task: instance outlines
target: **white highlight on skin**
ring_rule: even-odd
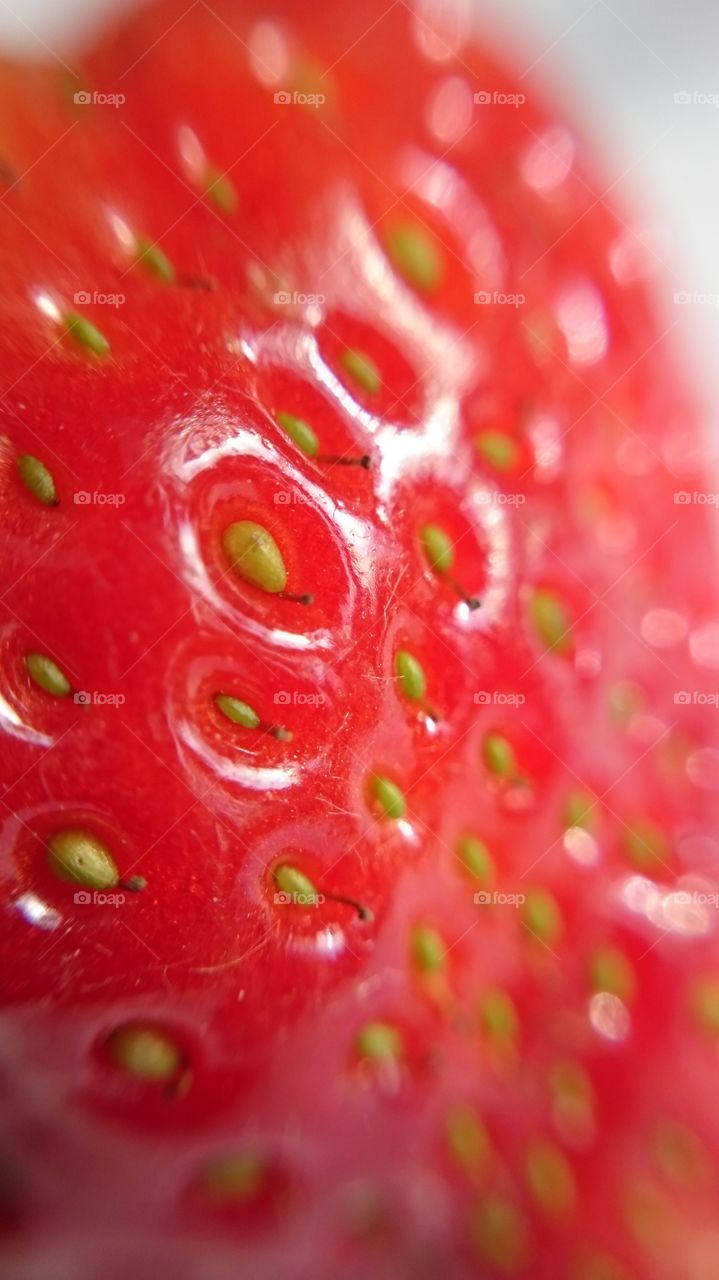
[[[654,647],[661,648],[667,648],[672,647],[680,643],[686,635],[688,630],[688,623],[686,618],[675,610],[665,609],[655,609],[647,612],[643,617],[641,623],[641,637]]]
[[[286,39],[278,23],[266,19],[256,23],[251,29],[248,39],[250,69],[255,77],[264,85],[270,87],[280,84],[287,75],[289,68],[289,52]]]
[[[591,1024],[596,1031],[605,1038],[613,1042],[620,1042],[626,1039],[631,1029],[631,1020],[629,1012],[623,1002],[616,996],[607,992],[601,992],[594,995],[589,1002],[589,1017]]]
[[[560,297],[556,307],[557,324],[565,339],[570,363],[580,367],[587,367],[598,363],[608,351],[609,339],[605,307],[598,290],[587,280],[570,285]]]
[[[575,142],[571,134],[563,126],[555,125],[549,128],[538,138],[531,141],[520,163],[521,174],[528,186],[539,194],[546,197],[554,193],[571,171],[575,154]]]
[[[21,895],[14,901],[14,905],[29,923],[45,930],[51,930],[57,928],[62,919],[59,913],[54,909],[49,907],[34,893],[29,892]]]
[[[457,142],[471,126],[474,112],[473,90],[469,83],[461,76],[453,75],[442,79],[435,87],[431,94],[426,107],[426,117],[429,129],[440,142],[447,145]]]

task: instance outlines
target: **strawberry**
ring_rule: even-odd
[[[702,436],[672,353],[665,318],[645,283],[651,263],[555,105],[542,105],[437,4],[332,6],[316,18],[295,3],[190,5],[168,0],[118,29],[75,71],[4,66],[0,80],[0,304],[2,317],[0,499],[6,535],[2,596],[2,972],[2,1238],[8,1279],[226,1280],[522,1278],[537,1280],[714,1280],[719,1270],[716,1073],[719,1038],[714,710],[719,637]]]

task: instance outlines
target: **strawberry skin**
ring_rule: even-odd
[[[4,67],[0,79],[0,506],[6,536],[2,572],[2,999],[0,1051],[0,1243],[9,1280],[57,1278],[400,1280],[714,1280],[719,1273],[717,847],[718,754],[714,734],[719,627],[702,439],[647,280],[650,264],[554,106],[539,106],[440,5],[333,6],[317,20],[296,3],[184,5],[171,0],[118,29],[70,78],[53,70]]]

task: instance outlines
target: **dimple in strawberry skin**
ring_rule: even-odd
[[[709,507],[702,438],[672,353],[643,244],[598,195],[608,186],[558,113],[496,63],[480,37],[439,5],[332,5],[313,15],[296,3],[185,5],[167,0],[112,31],[74,70],[4,65],[0,77],[0,504],[3,526],[0,707],[3,1001],[0,1046],[0,1242],[7,1280],[136,1276],[141,1280],[367,1280],[714,1280],[719,1271],[716,1078],[719,1014],[716,898],[717,758],[712,709],[719,628]]]

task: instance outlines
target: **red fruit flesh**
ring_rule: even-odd
[[[700,435],[624,222],[606,209],[580,144],[549,108],[501,101],[517,88],[459,24],[443,28],[431,9],[332,6],[316,19],[296,4],[184,6],[172,0],[115,32],[67,84],[56,72],[5,67],[0,82],[1,507],[7,539],[2,578],[2,973],[2,1237],[8,1280],[122,1280],[365,1279],[714,1280],[719,1271],[716,1081],[719,1016],[716,895],[717,754],[712,724],[719,627],[707,506],[674,496],[706,491]],[[116,110],[95,95],[123,94]]]

